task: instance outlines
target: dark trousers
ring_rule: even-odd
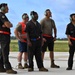
[[[9,36],[6,36],[4,37],[4,35],[2,35],[3,38],[2,38],[2,40],[0,40],[0,45],[1,45],[1,48],[0,48],[0,68],[4,68],[4,65],[6,70],[8,70],[12,68],[11,65],[9,61],[9,44],[10,44],[10,37]],[[6,41],[4,41],[6,39]],[[5,38],[5,39],[4,38]]]
[[[68,67],[72,68],[73,66],[73,60],[75,48],[75,41],[71,40],[72,44],[72,45],[73,46],[69,45],[69,56],[68,63]]]
[[[42,68],[43,67],[43,63],[41,53],[41,41],[39,40],[37,41],[31,41],[32,45],[30,48],[28,45],[28,54],[29,64],[29,68],[34,68],[33,56],[35,55],[35,57],[37,64],[38,68]]]

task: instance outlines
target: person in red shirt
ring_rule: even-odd
[[[17,26],[14,31],[15,35],[18,40],[19,49],[18,58],[18,68],[21,69],[28,68],[27,59],[28,59],[27,46],[27,38],[25,30],[26,28],[26,23],[28,22],[29,18],[27,14],[28,13],[24,13],[22,16],[22,22],[19,22]],[[24,58],[23,56],[24,62],[24,68],[22,65],[22,61],[21,63],[22,59],[22,55],[24,54]]]

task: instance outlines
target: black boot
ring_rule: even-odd
[[[65,70],[73,70],[71,69],[73,68],[69,67]]]
[[[24,68],[20,62],[18,65],[18,69],[24,69]]]
[[[27,63],[25,63],[24,66],[24,68],[28,68],[29,67]]]
[[[6,69],[4,68],[0,68],[0,72],[6,72]]]
[[[6,70],[6,73],[9,74],[17,74],[17,71],[12,70],[14,69],[12,69]]]

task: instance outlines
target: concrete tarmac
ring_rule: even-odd
[[[66,70],[67,66],[68,56],[69,55],[68,52],[56,52],[54,53],[55,57],[55,64],[59,65],[61,67],[57,69],[58,68],[51,68],[50,65],[51,64],[50,61],[49,56],[49,52],[47,52],[46,51],[44,60],[43,64],[44,62],[44,67],[48,69],[50,71],[46,72],[41,72],[38,70],[35,58],[34,59],[34,71],[32,72],[28,72],[28,69],[18,69],[17,67],[18,63],[17,58],[18,52],[10,52],[10,55],[9,56],[11,64],[14,70],[16,70],[18,72],[17,75],[75,75],[74,72],[75,74],[75,63],[73,65],[73,70],[68,71]],[[0,73],[0,75],[8,75],[8,74],[4,73]],[[24,61],[22,59],[22,65],[24,65]],[[74,60],[75,62],[75,57],[74,56]],[[9,75],[13,75],[14,74],[10,74]]]

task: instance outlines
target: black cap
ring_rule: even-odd
[[[70,14],[70,16],[71,18],[74,14],[75,16],[75,13],[71,13],[73,14]]]
[[[28,13],[23,13],[22,17],[24,20],[26,16],[27,14]]]

